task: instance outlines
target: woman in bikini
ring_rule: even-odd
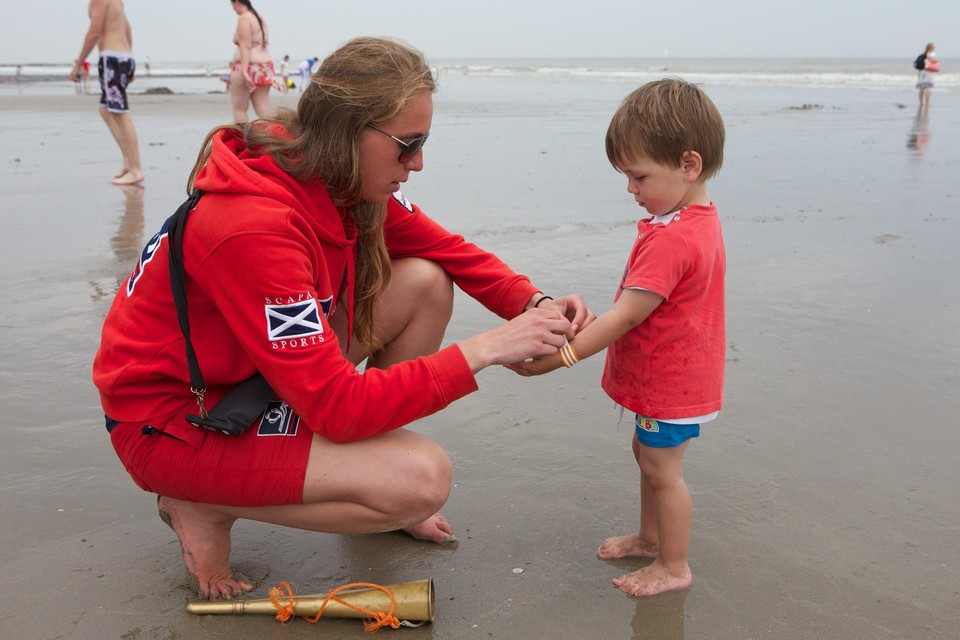
[[[276,84],[276,75],[268,48],[268,32],[265,22],[252,6],[250,0],[232,0],[231,4],[238,17],[234,41],[236,48],[232,61],[229,88],[234,120],[239,123],[248,121],[247,113],[251,102],[258,118],[265,118],[270,114],[269,96],[270,88]]]

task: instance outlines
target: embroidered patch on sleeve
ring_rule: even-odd
[[[392,195],[395,200],[402,206],[410,212],[412,213],[414,210],[412,205],[400,191],[395,191]]]
[[[321,323],[317,302],[314,298],[304,301],[288,304],[265,304],[265,310],[267,325],[268,339],[271,341],[296,339],[323,334],[323,327]]]

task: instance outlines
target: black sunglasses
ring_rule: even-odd
[[[427,140],[429,134],[406,141],[400,139],[386,132],[372,124],[367,124],[367,126],[389,137],[395,141],[400,145],[401,150],[397,160],[401,163],[405,163],[412,159],[420,150]]]

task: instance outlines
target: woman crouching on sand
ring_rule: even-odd
[[[439,445],[402,427],[477,389],[475,374],[485,367],[558,352],[565,339],[595,318],[577,294],[552,300],[494,256],[442,228],[399,192],[400,184],[424,166],[422,149],[431,128],[435,82],[421,52],[387,39],[361,38],[347,43],[324,61],[295,110],[245,126],[222,126],[207,136],[187,190],[202,194],[181,234],[191,341],[207,388],[203,399],[192,393],[184,336],[178,323],[169,273],[167,223],[148,245],[107,316],[93,370],[114,448],[138,486],[157,495],[161,516],[179,536],[184,560],[203,598],[231,598],[254,587],[232,572],[229,562],[231,528],[239,517],[318,532],[349,534],[403,529],[415,537],[443,543],[455,540],[451,526],[436,512],[448,497],[452,463]],[[231,388],[259,373],[270,384],[277,397],[241,436],[231,436],[191,426],[186,415],[199,413],[198,400],[213,408]],[[452,282],[509,322],[437,351],[452,313]]]

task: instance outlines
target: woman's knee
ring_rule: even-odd
[[[422,513],[427,517],[437,511],[448,500],[452,479],[452,464],[446,452],[434,442],[426,440],[419,449],[406,452],[400,459],[400,472],[402,479],[398,484],[398,501],[407,503],[405,510]]]
[[[443,312],[452,313],[453,297],[453,281],[438,263],[432,261],[416,258],[409,258],[395,261],[392,266],[392,284],[396,283],[398,292],[411,300],[416,300],[418,305],[431,309],[433,313]]]
[[[412,513],[431,515],[445,502],[449,494],[452,478],[452,464],[446,452],[433,441],[403,428],[367,440],[345,445],[337,445],[318,437],[314,437],[305,475],[304,502],[346,501],[364,504],[384,513],[395,514],[397,518],[408,516]]]
[[[439,349],[452,316],[453,302],[452,280],[439,265],[431,261],[413,258],[395,261],[392,266],[391,280],[381,300],[382,308],[391,310],[389,314],[381,314],[376,327],[376,335],[385,348],[372,356],[367,366],[386,368],[398,362],[434,353]]]

